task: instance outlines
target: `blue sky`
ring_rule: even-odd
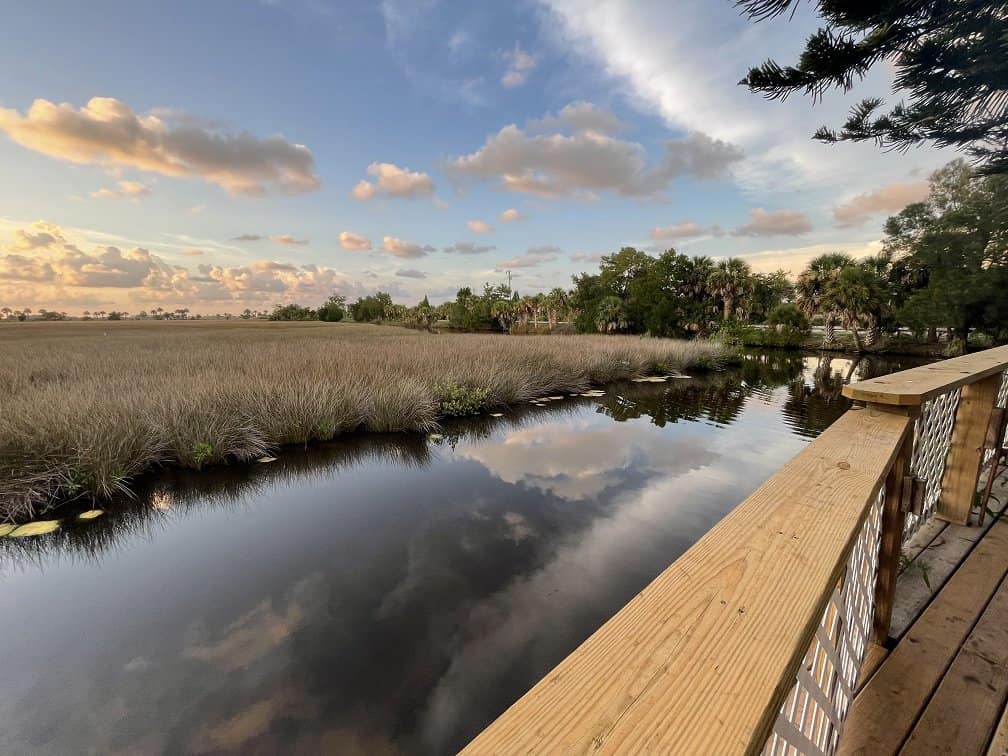
[[[693,254],[746,257],[757,270],[798,270],[813,253],[836,249],[862,255],[877,248],[884,218],[924,193],[927,173],[955,156],[929,148],[888,155],[869,145],[824,146],[808,138],[819,124],[838,125],[855,96],[890,93],[892,70],[885,62],[851,94],[770,103],[736,85],[749,66],[771,56],[792,63],[816,22],[804,3],[796,18],[752,24],[724,1],[530,0],[509,4],[424,0],[365,3],[321,0],[220,0],[213,2],[37,2],[7,7],[0,37],[0,159],[0,305],[68,310],[186,306],[208,314],[295,300],[314,305],[334,290],[352,297],[382,288],[406,304],[450,297],[459,286],[503,282],[509,270],[522,294],[569,284],[572,273],[596,268],[598,256],[630,244],[654,253],[670,247]]]

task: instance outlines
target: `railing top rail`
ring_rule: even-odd
[[[847,385],[843,389],[843,394],[850,399],[873,403],[903,406],[916,406],[937,395],[977,381],[1008,369],[1008,346],[1002,346]]]
[[[870,504],[903,442],[912,422],[904,415],[868,409],[845,414],[736,508],[475,739],[462,753],[572,753],[603,752],[652,753],[748,753],[761,751],[837,582]]]

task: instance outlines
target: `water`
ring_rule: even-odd
[[[99,519],[30,539],[0,539],[0,754],[297,753],[381,754],[454,752],[469,740],[847,407],[839,392],[845,377],[870,377],[910,365],[777,355],[750,355],[744,365],[724,373],[665,383],[616,386],[600,399],[578,398],[448,425],[439,441],[414,436],[359,437],[305,451],[285,451],[275,464],[163,475],[146,483],[140,495]]]

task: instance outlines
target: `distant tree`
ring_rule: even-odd
[[[749,71],[741,83],[773,99],[782,99],[799,90],[816,99],[835,87],[847,92],[877,64],[887,60],[895,66],[893,92],[909,92],[909,103],[899,102],[886,114],[876,115],[884,100],[876,97],[865,99],[853,107],[846,123],[838,131],[823,126],[813,136],[823,142],[875,140],[882,148],[905,149],[926,142],[966,150],[988,174],[1008,172],[1008,53],[1004,44],[1008,36],[1008,20],[1004,0],[887,0],[873,3],[844,0],[817,0],[816,5],[827,25],[810,36],[796,66],[782,66],[771,60]],[[797,0],[739,0],[738,4],[756,21],[776,16],[797,5]]]
[[[625,330],[628,325],[623,303],[618,297],[610,295],[600,301],[596,311],[596,330],[601,333],[613,333]]]
[[[390,294],[383,292],[377,292],[376,294],[358,298],[357,302],[349,306],[354,320],[360,322],[373,322],[385,319],[387,310],[393,304]]]
[[[826,286],[820,305],[825,311],[836,314],[845,327],[852,332],[856,351],[860,352],[863,347],[860,331],[862,327],[872,327],[874,323],[874,314],[877,310],[882,294],[876,278],[869,269],[859,265],[849,265],[840,269],[837,275]]]
[[[768,325],[789,328],[802,332],[808,332],[810,325],[808,319],[798,306],[792,303],[784,303],[776,305],[769,313],[766,320]]]
[[[121,321],[123,314],[117,311],[112,311],[107,314],[107,319],[111,321]]]
[[[853,258],[845,253],[828,253],[812,259],[797,279],[795,290],[798,306],[809,319],[816,314],[823,314],[825,331],[824,343],[831,346],[835,341],[835,328],[840,314],[828,305],[834,302],[825,298],[830,287],[836,280],[841,270],[854,264]]]
[[[765,322],[773,311],[782,304],[792,301],[794,294],[794,287],[784,270],[778,270],[769,274],[753,274],[752,279],[752,291],[750,299],[750,318],[752,322]]]
[[[317,313],[314,309],[296,304],[295,303],[284,305],[276,305],[274,309],[268,316],[270,321],[308,321],[317,319]]]
[[[333,294],[326,301],[317,311],[317,316],[320,321],[331,322],[338,322],[344,319],[346,312],[346,299],[343,295]]]
[[[735,318],[744,307],[752,287],[750,266],[744,261],[738,258],[729,258],[718,262],[708,276],[708,285],[711,291],[721,299],[723,307],[722,314],[722,320],[727,321]]]

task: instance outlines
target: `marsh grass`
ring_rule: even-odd
[[[717,367],[726,357],[723,347],[712,343],[606,336],[506,336],[467,334],[439,335],[396,328],[355,324],[227,322],[79,323],[7,323],[0,326],[0,520],[33,517],[56,502],[80,495],[100,499],[128,491],[131,479],[155,466],[202,467],[228,461],[253,461],[284,445],[324,441],[348,432],[434,431],[444,416],[487,410],[550,395],[582,392],[590,387],[649,374]]]

